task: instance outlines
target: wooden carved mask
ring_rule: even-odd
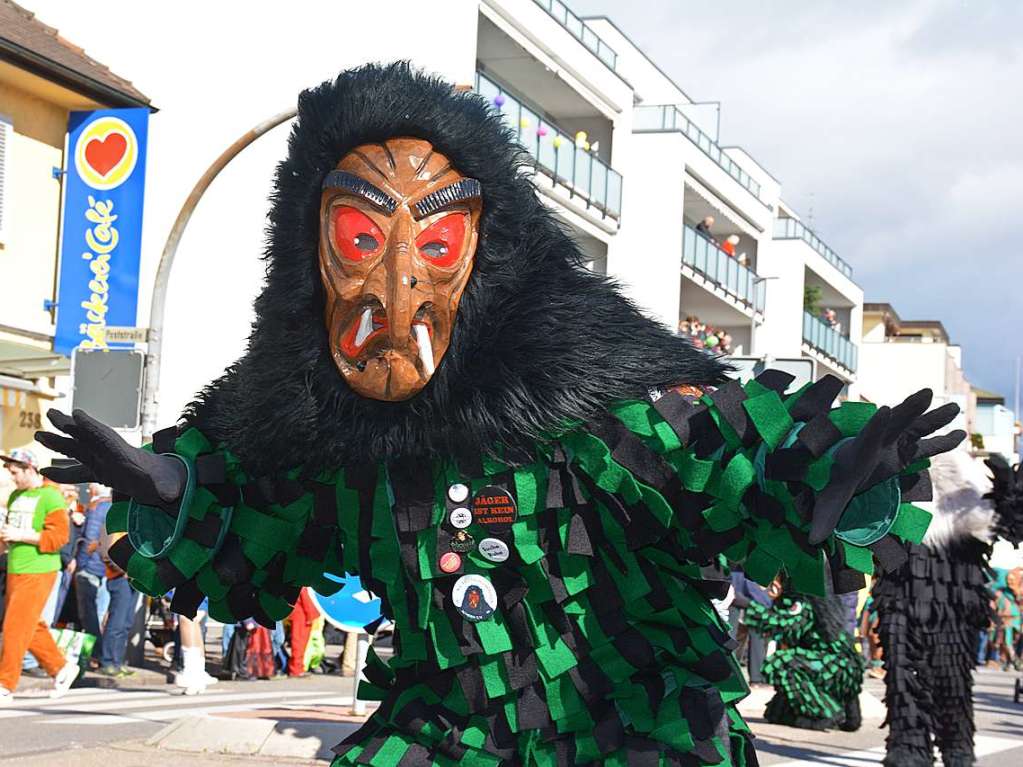
[[[479,181],[462,176],[428,141],[398,137],[379,144],[362,145],[347,153],[324,181],[321,200],[319,258],[321,276],[326,293],[325,318],[333,360],[351,388],[361,396],[386,401],[402,401],[414,396],[427,384],[448,348],[458,306],[474,264],[482,203]]]

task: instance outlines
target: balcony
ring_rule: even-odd
[[[603,62],[611,70],[616,70],[617,53],[594,32],[560,0],[533,0],[537,4]]]
[[[744,188],[760,200],[761,186],[753,178],[736,163],[705,133],[693,123],[674,105],[657,105],[655,106],[639,106],[634,109],[634,132],[639,133],[662,132],[681,132],[711,159]]]
[[[840,257],[807,227],[797,220],[789,218],[775,219],[775,226],[773,235],[774,239],[800,239],[804,241],[844,275],[852,280],[852,267]]]
[[[803,341],[818,352],[854,374],[857,370],[858,348],[851,341],[824,322],[808,312],[804,312],[803,323]]]
[[[754,311],[763,313],[765,296],[765,285],[753,271],[741,265],[737,260],[720,249],[689,226],[683,226],[683,262],[732,297]]]
[[[572,197],[580,197],[588,208],[596,208],[601,217],[612,218],[617,224],[621,211],[622,177],[594,154],[575,145],[574,139],[556,125],[540,116],[539,109],[528,104],[482,73],[477,71],[475,89],[499,111],[519,142],[534,159],[536,169],[551,179],[555,185],[563,185]]]

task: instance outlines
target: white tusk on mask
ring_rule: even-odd
[[[417,323],[412,326],[415,334],[421,362],[423,367],[424,373],[428,376],[432,375],[435,369],[432,347],[430,339],[429,331],[426,325]]]
[[[354,344],[356,348],[360,347],[364,343],[366,339],[373,331],[372,312],[372,308],[366,308],[363,313],[360,319],[360,323],[354,340]]]

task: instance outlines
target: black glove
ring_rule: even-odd
[[[930,412],[926,411],[932,400],[932,390],[924,389],[910,396],[895,408],[881,407],[855,437],[836,452],[829,484],[823,489],[814,507],[809,543],[817,545],[831,535],[853,496],[895,475],[916,461],[953,449],[967,436],[961,429],[930,439],[921,439],[952,421],[960,410],[955,403],[949,403]]]
[[[169,508],[176,507],[186,486],[187,474],[185,467],[178,459],[169,456],[157,455],[130,445],[112,429],[81,410],[74,410],[70,417],[54,408],[46,413],[51,423],[68,437],[46,432],[37,432],[34,438],[44,446],[78,461],[74,466],[43,468],[42,473],[48,478],[59,483],[98,482],[109,486],[118,492],[132,497],[141,504]]]

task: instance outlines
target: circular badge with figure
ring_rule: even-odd
[[[497,594],[491,582],[483,576],[474,574],[460,577],[455,583],[452,590],[452,600],[457,610],[469,621],[478,622],[492,617],[497,608]]]
[[[473,497],[472,508],[473,520],[475,524],[484,526],[490,530],[496,531],[509,529],[515,520],[517,512],[516,504],[510,493],[502,487],[496,486],[485,486]]]
[[[453,510],[449,517],[449,521],[452,526],[457,529],[463,529],[468,527],[472,522],[472,514],[467,508],[461,507]]]
[[[449,546],[452,551],[460,553],[465,553],[472,550],[475,546],[475,539],[465,529],[460,529],[453,534],[450,540]]]

